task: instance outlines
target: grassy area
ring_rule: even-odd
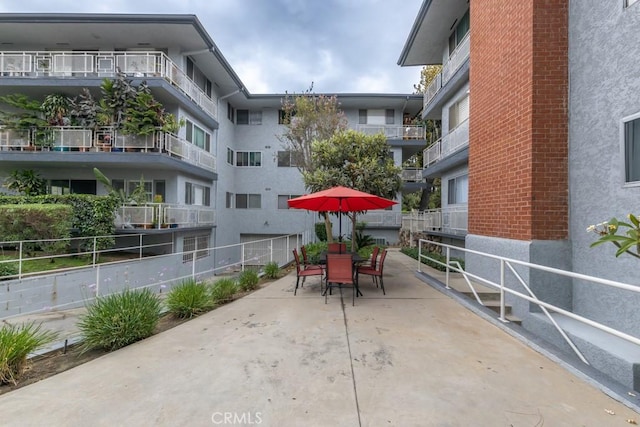
[[[71,255],[59,257],[52,257],[48,254],[41,252],[36,252],[27,258],[40,258],[38,259],[27,259],[22,261],[22,274],[50,271],[58,269],[80,267],[92,265],[92,255]],[[98,259],[98,263],[103,263],[116,261],[126,259],[137,258],[137,254],[111,253],[106,254],[101,254]],[[19,253],[12,251],[4,251],[0,256],[0,260],[13,260],[16,268],[19,257]],[[7,264],[1,263],[0,267]]]

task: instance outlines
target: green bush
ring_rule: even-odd
[[[250,269],[246,269],[239,274],[238,281],[239,288],[243,291],[249,291],[257,289],[258,285],[259,279],[258,273],[254,270]]]
[[[327,242],[316,242],[314,243],[310,243],[305,245],[307,253],[308,263],[313,264],[318,264],[320,260],[320,256],[323,251],[327,251]],[[298,250],[300,256],[302,254]]]
[[[222,304],[230,301],[238,289],[236,282],[230,278],[224,278],[214,282],[211,286],[211,297],[214,303],[218,304]]]
[[[128,345],[152,335],[160,317],[161,303],[157,296],[147,289],[142,290],[126,290],[121,293],[98,298],[95,303],[87,307],[87,313],[81,317],[78,326],[83,336],[83,345],[85,349],[104,349],[112,351]]]
[[[269,279],[277,279],[280,275],[280,267],[279,267],[277,262],[273,261],[266,264],[263,270],[265,277]]]
[[[0,205],[31,204],[62,204],[72,206],[71,228],[77,230],[77,236],[104,236],[113,235],[115,231],[114,221],[115,217],[115,210],[119,203],[118,198],[111,196],[100,196],[81,194],[55,195],[29,196],[12,196],[0,194]],[[113,238],[101,238],[96,240],[98,249],[103,249],[112,247],[114,243]],[[90,245],[94,244],[92,239]]]
[[[170,313],[179,318],[190,318],[198,315],[211,309],[213,305],[208,288],[203,283],[198,283],[194,280],[190,279],[173,288],[169,293],[165,301],[165,305]]]
[[[316,222],[314,228],[315,226],[315,233],[318,240],[322,242],[327,242],[326,226],[324,222]]]
[[[20,326],[8,324],[5,324],[0,330],[0,384],[16,384],[24,371],[27,363],[27,356],[31,353],[55,340],[58,336],[57,332],[41,330],[42,324],[36,324],[32,322]]]
[[[18,275],[19,274],[19,270],[18,263],[14,262],[2,262],[4,263],[0,263],[0,279],[1,281],[3,277],[10,276]]]
[[[423,257],[427,256],[445,264],[446,264],[446,256],[439,253],[433,252],[429,252],[423,251],[422,253]],[[429,266],[440,271],[444,271],[446,270],[445,266],[428,259],[422,258],[421,262],[424,264]],[[408,247],[403,247],[400,251],[405,254],[417,260],[418,258],[418,248],[416,247],[412,248]],[[450,261],[456,261],[460,264],[462,269],[464,270],[464,260],[459,258],[451,258]],[[452,265],[453,267],[457,267],[456,265]]]
[[[59,204],[25,204],[19,205],[12,204],[8,205],[0,205],[0,235],[8,241],[58,239],[66,239],[70,238],[72,210],[71,206]],[[52,253],[63,253],[67,251],[69,244],[69,239],[60,241],[42,242],[37,244],[33,243],[26,243],[26,247],[22,247],[28,252],[32,252],[38,249]]]

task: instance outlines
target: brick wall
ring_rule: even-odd
[[[554,240],[567,238],[568,222],[568,176],[567,167],[568,145],[567,101],[568,95],[568,55],[567,2],[559,0],[536,0],[525,2],[506,2],[502,0],[485,0],[481,2],[471,2],[470,106],[469,191],[469,233],[521,240]]]

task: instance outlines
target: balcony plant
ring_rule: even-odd
[[[31,132],[34,137],[29,141],[34,145],[30,145],[28,149],[34,149],[52,145],[52,139],[48,136],[44,130],[48,125],[47,121],[43,118],[40,102],[32,99],[23,94],[11,94],[0,96],[0,102],[11,107],[11,111],[0,110],[0,124],[9,129],[15,130],[23,134],[28,138]]]

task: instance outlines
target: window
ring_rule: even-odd
[[[206,77],[202,71],[197,68],[194,63],[190,58],[186,58],[186,74],[210,99],[212,94],[212,84],[210,80]]]
[[[395,111],[392,109],[386,109],[385,112],[386,115],[385,120],[385,124],[390,125],[394,124],[395,118]]]
[[[235,199],[235,205],[236,209],[261,209],[261,194],[236,194]]]
[[[204,258],[209,255],[209,235],[199,235],[197,236],[185,237],[183,241],[183,262],[188,262],[193,261],[193,256],[195,252],[196,259]]]
[[[358,124],[367,124],[367,110],[365,109],[360,109],[359,112],[359,119]]]
[[[452,105],[449,109],[449,129],[450,131],[465,121],[469,118],[469,95],[467,95],[457,102]]]
[[[236,123],[239,125],[262,125],[262,111],[246,110],[238,109],[236,113]]]
[[[207,132],[190,121],[186,119],[186,140],[199,147],[209,152],[211,151],[210,143],[211,141],[211,135]]]
[[[282,124],[285,125],[290,124],[291,120],[291,118],[295,116],[295,111],[292,111],[288,112],[284,110],[278,110],[278,115],[279,121],[278,119],[278,124]]]
[[[637,118],[624,122],[624,139],[625,161],[625,182],[633,182],[640,181],[640,117],[635,117]]]
[[[211,191],[210,187],[192,183],[187,181],[185,184],[185,204],[189,205],[204,206],[210,206],[210,195]]]
[[[64,180],[51,180],[49,184],[49,193],[57,195],[70,194],[89,194],[96,195],[96,180]]]
[[[278,162],[277,166],[280,167],[295,167],[297,166],[297,162],[296,162],[294,153],[292,151],[286,150],[288,151],[278,151]]]
[[[468,202],[468,175],[463,175],[458,177],[454,178],[448,180],[448,204],[462,204]]]
[[[237,151],[236,154],[236,166],[245,167],[261,167],[261,152],[245,152]]]
[[[459,44],[460,44],[470,30],[470,22],[469,9],[457,24],[456,28],[453,31],[449,38],[449,55],[451,55]]]
[[[638,1],[639,0],[625,0],[625,7],[629,7]]]
[[[225,207],[229,209],[233,208],[234,206],[233,207],[234,194],[229,192],[226,192],[225,203]]]
[[[154,198],[154,195],[161,195],[164,202],[166,195],[166,185],[164,180],[154,180],[152,181],[142,181],[147,202],[152,202]],[[133,180],[112,179],[112,186],[114,190],[118,191],[122,190],[127,196],[131,196],[139,185],[140,185],[141,179]]]
[[[299,197],[299,195],[278,195],[278,209],[289,209],[289,206],[287,202],[290,199]]]
[[[234,163],[234,152],[232,149],[228,148],[227,149],[227,163],[231,165],[235,164]]]
[[[235,115],[235,110],[233,106],[228,102],[227,105],[227,117],[233,124]]]

